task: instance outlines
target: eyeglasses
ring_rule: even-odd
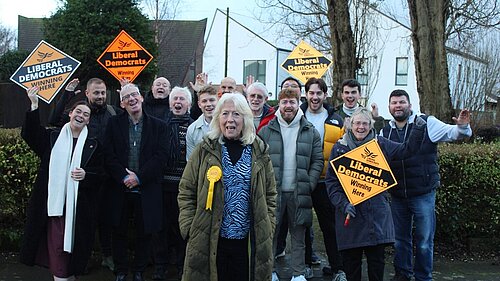
[[[371,124],[369,122],[357,121],[351,123],[353,124],[353,125],[357,127],[364,126],[362,127],[367,127]]]
[[[139,92],[134,92],[129,94],[128,94],[121,97],[121,101],[128,101],[130,98],[131,97],[135,98],[141,95],[140,94]]]

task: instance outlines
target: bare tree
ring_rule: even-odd
[[[448,85],[448,65],[445,45],[449,39],[456,38],[461,42],[474,36],[479,27],[498,29],[500,21],[500,12],[498,0],[489,1],[473,0],[408,0],[409,13],[411,19],[412,37],[416,66],[417,88],[419,94],[421,108],[423,112],[434,115],[441,119],[451,121],[452,111],[452,105],[450,95],[450,89]]]
[[[0,23],[0,56],[1,56],[6,53],[6,52],[15,48],[16,40],[16,34],[13,30],[3,26]]]
[[[164,28],[160,28],[161,22],[163,20],[171,20],[175,19],[181,8],[180,6],[181,0],[142,0],[143,4],[145,8],[145,12],[149,18],[153,20],[153,26],[156,34],[155,37],[155,42],[160,45],[164,39],[169,37],[169,29],[165,30]]]
[[[477,56],[467,55],[456,56],[452,55],[449,56],[449,61],[450,69],[455,66],[455,71],[450,74],[450,81],[452,89],[451,94],[454,108],[468,108],[474,112],[471,122],[473,127],[482,124],[490,124],[496,121],[493,118],[494,112],[488,111],[485,105],[488,98],[495,98],[500,84],[500,51],[497,47],[500,42],[500,33],[495,36],[484,37],[477,33],[475,42],[464,49],[468,54],[477,54]]]
[[[447,55],[445,47],[446,39],[445,25],[446,23],[446,13],[449,8],[449,1],[445,0],[408,0],[408,4],[410,13],[412,35],[417,83],[417,90],[419,95],[421,111],[435,116],[442,120],[451,121],[451,117],[453,113],[448,82],[448,74]]]
[[[331,81],[331,88],[334,95],[339,94],[341,82],[348,78],[355,78],[358,71],[363,71],[362,75],[367,75],[368,86],[363,91],[364,97],[368,99],[378,80],[378,71],[380,67],[381,58],[376,55],[383,46],[383,41],[377,29],[377,23],[373,12],[374,1],[360,0],[344,0],[340,1],[328,0],[324,1],[308,0],[261,0],[258,5],[265,11],[273,11],[266,13],[267,19],[259,15],[260,20],[279,27],[281,36],[297,41],[304,39],[320,51],[330,56],[333,60],[333,66],[327,76]],[[373,44],[377,39],[381,44]]]

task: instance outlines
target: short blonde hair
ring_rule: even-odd
[[[353,123],[354,117],[359,115],[363,117],[369,121],[369,128],[372,129],[374,128],[374,119],[372,118],[372,114],[367,108],[363,107],[359,106],[350,117],[350,121],[345,123],[346,127],[348,130],[352,129],[352,125]]]
[[[213,118],[210,124],[210,130],[208,133],[208,137],[211,139],[218,139],[219,143],[223,144],[223,134],[220,128],[219,121],[220,123],[220,115],[223,107],[225,103],[232,102],[234,105],[237,112],[241,114],[243,118],[243,122],[242,135],[240,141],[245,145],[252,144],[256,136],[255,133],[255,128],[253,122],[253,115],[251,110],[246,99],[241,93],[236,92],[234,93],[227,93],[221,96],[216,106],[214,111]]]

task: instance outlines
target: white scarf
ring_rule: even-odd
[[[88,131],[86,125],[82,130],[79,135],[72,157],[73,145],[73,138],[69,121],[63,127],[51,151],[49,166],[48,195],[47,204],[48,216],[51,217],[63,216],[65,207],[64,251],[71,253],[73,249],[75,220],[76,214],[76,210],[79,181],[74,181],[71,177],[71,171],[80,166],[83,148],[86,140]]]

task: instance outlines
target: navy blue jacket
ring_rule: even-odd
[[[389,190],[392,196],[403,198],[413,197],[429,193],[440,185],[440,179],[437,152],[437,143],[433,143],[430,139],[428,134],[425,133],[420,150],[408,158],[401,160],[393,160],[389,162],[391,169],[397,180],[398,184]],[[396,142],[402,143],[407,139],[411,132],[414,124],[409,122],[400,130],[394,128],[389,125],[385,126],[382,131],[384,137]],[[428,116],[420,116],[426,121]]]
[[[356,214],[355,218],[351,218],[348,228],[343,226],[346,215],[344,212],[346,206],[349,202],[347,197],[331,165],[328,165],[328,168],[325,182],[330,200],[337,210],[335,214],[336,234],[339,250],[343,250],[361,247],[373,246],[395,242],[394,227],[388,195],[385,191],[371,198],[356,205]],[[415,153],[419,148],[425,131],[423,130],[414,130],[409,142],[402,144],[397,143],[381,137],[377,137],[378,143],[386,159],[401,159]],[[331,160],[350,151],[350,149],[344,139],[340,139],[334,146],[329,159]]]
[[[162,192],[161,185],[163,168],[167,157],[167,127],[165,123],[158,119],[150,116],[143,112],[143,123],[139,161],[139,171],[134,171],[137,175],[140,181],[139,189],[141,192],[141,196],[144,224],[144,229],[146,233],[152,233],[160,230],[162,219]],[[122,211],[125,198],[125,186],[122,181],[128,174],[125,169],[128,165],[129,141],[129,116],[126,111],[121,114],[111,117],[106,128],[105,149],[105,166],[113,181],[113,185],[110,187],[111,199],[111,211],[112,221],[114,225],[118,225],[120,221]]]

